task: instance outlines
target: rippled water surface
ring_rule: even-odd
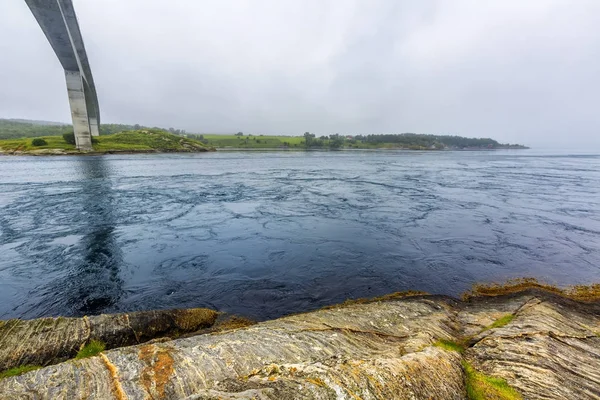
[[[591,155],[557,155],[528,152],[344,152],[224,152],[194,155],[139,155],[92,157],[1,157],[0,167],[0,318],[90,314],[128,310],[205,306],[261,319],[312,309],[356,297],[368,297],[409,289],[456,295],[469,288],[472,283],[531,275],[559,285],[600,281],[600,156]]]

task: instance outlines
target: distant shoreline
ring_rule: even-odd
[[[342,148],[338,149],[318,148],[244,148],[219,147],[203,150],[156,150],[152,149],[138,150],[134,149],[128,150],[121,150],[85,151],[56,149],[24,150],[6,151],[0,148],[0,157],[5,156],[21,156],[44,157],[73,156],[90,156],[132,154],[186,154],[216,152],[312,152],[316,153],[343,152],[381,151],[443,153],[458,152],[490,152],[512,150],[528,150],[532,149],[531,147],[513,148],[475,149],[418,149],[396,148],[383,147],[379,148]]]
[[[83,152],[75,150],[64,150],[56,149],[4,151],[0,149],[0,156],[21,156],[44,157],[77,156],[127,155],[142,154],[185,154],[215,152],[318,152],[348,152],[371,151],[423,152],[441,153],[448,152],[490,152],[508,150],[526,150],[530,149],[529,147],[521,148],[470,149],[422,149],[388,148],[384,147],[378,148],[352,148],[330,149],[279,148],[235,148],[223,147],[197,151],[184,150],[112,150]]]
[[[457,136],[441,136],[409,133],[397,134],[342,136],[338,134],[318,137],[307,132],[302,136],[279,136],[251,135],[245,136],[240,132],[234,135],[214,135],[176,134],[160,129],[151,128],[126,131],[92,138],[93,151],[79,151],[76,146],[75,138],[72,132],[57,136],[24,137],[0,140],[0,154],[7,155],[55,156],[62,155],[85,155],[154,153],[201,152],[218,150],[223,151],[329,151],[352,150],[435,151],[480,151],[529,149],[519,144],[500,143],[490,138],[468,138]]]
[[[4,152],[0,149],[0,156],[21,156],[44,157],[75,156],[95,156],[108,155],[131,154],[162,154],[179,153],[183,154],[200,153],[215,152],[217,149],[210,149],[206,150],[195,151],[177,150],[172,151],[160,150],[117,150],[97,151],[83,152],[70,150],[70,151],[43,152],[35,151],[24,151]]]
[[[342,148],[338,149],[316,148],[251,148],[215,147],[217,151],[283,151],[306,152],[326,152],[349,151],[387,151],[426,152],[491,152],[501,150],[527,150],[531,149],[530,147],[510,148],[476,149],[478,148],[468,149],[416,149],[387,147],[369,148]]]
[[[60,136],[45,136],[33,139],[29,138],[12,139],[0,140],[0,154],[5,155],[25,156],[23,155],[37,156],[89,155],[153,153],[189,153],[215,151],[215,148],[199,141],[182,137],[160,130],[136,130],[101,136],[92,138],[93,151],[79,151],[76,147],[73,133]]]

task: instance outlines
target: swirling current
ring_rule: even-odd
[[[600,282],[600,156],[524,151],[487,152],[413,152],[391,151],[292,152],[222,152],[202,154],[126,155],[74,157],[1,157],[0,167],[0,317],[75,316],[124,311],[186,307],[208,307],[261,320],[312,309],[353,298],[374,296],[411,289],[458,296],[475,282],[498,281],[527,275],[560,285]]]

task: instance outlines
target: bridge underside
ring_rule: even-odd
[[[76,143],[77,148],[81,150],[92,150],[92,136],[99,136],[100,115],[97,96],[90,67],[73,5],[71,0],[25,0],[51,45],[64,69]]]

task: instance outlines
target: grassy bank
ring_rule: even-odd
[[[94,146],[95,152],[132,151],[200,151],[204,148],[239,149],[259,150],[263,149],[282,150],[325,150],[348,149],[392,149],[415,150],[474,150],[519,149],[527,147],[515,144],[503,144],[490,138],[470,138],[453,135],[439,135],[410,133],[390,134],[359,134],[355,135],[339,134],[319,135],[307,132],[297,136],[285,136],[236,133],[227,135],[188,133],[184,130],[141,127],[140,125],[102,124],[100,128],[100,136]],[[72,126],[41,121],[0,120],[0,150],[6,153],[57,154],[69,154],[77,151],[73,145],[62,140],[62,135],[73,130]],[[38,140],[37,146],[32,143],[34,139]]]
[[[492,139],[483,139],[467,138],[456,136],[441,136],[417,134],[369,135],[346,136],[337,134],[333,135],[316,136],[307,132],[302,136],[282,136],[248,135],[239,134],[233,135],[217,135],[213,134],[193,135],[188,135],[216,148],[247,149],[311,149],[315,150],[324,149],[395,149],[418,150],[473,150],[516,149],[527,148],[520,145],[501,144]]]
[[[203,142],[210,146],[218,148],[247,148],[256,149],[279,148],[291,148],[304,149],[304,138],[299,136],[295,137],[285,136],[247,136],[225,135],[207,135],[202,135],[203,139]]]
[[[246,136],[228,135],[205,134],[199,136],[205,144],[216,148],[247,149],[281,149],[302,150],[307,149],[305,137],[301,136],[280,136],[250,135]],[[344,138],[345,139],[335,141],[330,139],[316,139],[307,147],[314,150],[323,149],[340,149],[344,148],[349,149],[398,149],[403,148],[417,150],[422,150],[427,148],[418,146],[406,147],[391,143],[370,143]]]
[[[174,135],[162,130],[138,130],[136,131],[127,131],[109,135],[104,135],[94,138],[94,153],[133,152],[199,152],[213,150],[212,147],[197,140]],[[7,154],[79,154],[74,144],[68,144],[62,136],[44,136],[39,138],[44,140],[45,144],[38,146],[33,145],[34,138],[27,138],[0,140],[0,150]]]

